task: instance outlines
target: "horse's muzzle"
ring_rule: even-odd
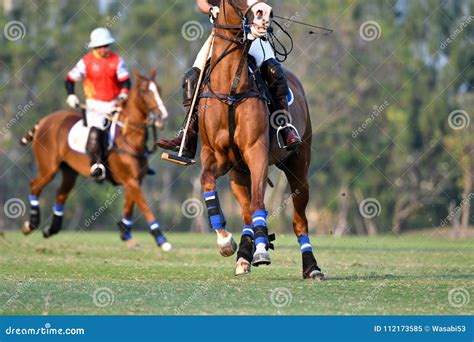
[[[270,21],[270,16],[272,11],[272,7],[265,3],[261,2],[252,6],[251,10],[253,14],[253,21],[251,27],[251,31],[252,35],[256,38],[260,38],[266,35],[267,29],[270,25],[271,19]]]

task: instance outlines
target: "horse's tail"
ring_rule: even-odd
[[[25,146],[34,140],[34,135],[39,125],[36,123],[33,128],[24,135],[19,141],[20,145]]]

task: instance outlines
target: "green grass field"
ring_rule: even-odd
[[[472,314],[474,310],[473,290],[474,278],[474,240],[451,241],[432,238],[418,234],[395,237],[358,238],[354,237],[339,238],[312,236],[316,257],[327,277],[325,282],[306,281],[301,278],[301,258],[296,240],[293,235],[278,236],[271,266],[254,268],[251,274],[240,277],[233,276],[235,257],[223,258],[217,252],[214,234],[169,234],[169,238],[176,248],[170,253],[163,252],[155,246],[150,235],[143,233],[134,234],[141,244],[140,250],[128,250],[115,233],[62,233],[46,241],[37,232],[27,238],[16,232],[6,232],[4,239],[0,239],[0,303],[3,314],[33,314],[100,315],[123,314],[156,315],[227,315],[231,314],[244,315],[377,314]],[[448,291],[461,287],[462,291],[449,300]]]

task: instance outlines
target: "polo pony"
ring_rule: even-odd
[[[247,39],[249,33],[256,30],[264,35],[270,23],[270,11],[264,11],[270,8],[265,2],[250,0],[221,0],[220,13],[214,25],[214,42],[210,64],[199,101],[199,130],[202,141],[201,158],[202,168],[201,183],[210,224],[217,234],[217,240],[221,255],[230,257],[237,249],[231,233],[225,229],[226,222],[219,201],[216,185],[217,178],[229,173],[231,190],[242,208],[243,226],[241,240],[238,249],[235,275],[245,274],[251,271],[251,266],[267,265],[271,263],[269,251],[272,246],[272,235],[268,233],[267,214],[264,201],[269,165],[275,165],[285,173],[291,189],[294,208],[293,227],[299,243],[302,254],[303,275],[305,279],[323,279],[324,275],[316,262],[308,235],[308,222],[305,211],[309,200],[308,171],[310,165],[312,132],[308,106],[302,85],[294,74],[286,70],[287,79],[294,98],[290,106],[290,114],[291,122],[301,134],[302,143],[296,151],[289,152],[279,147],[277,139],[273,138],[277,133],[275,128],[271,127],[270,121],[278,121],[279,113],[270,114],[265,100],[258,88],[249,70],[247,57],[251,40]]]
[[[128,100],[120,111],[116,120],[109,118],[114,127],[115,135],[114,141],[109,145],[107,164],[109,180],[115,185],[124,186],[125,198],[123,210],[123,219],[118,223],[121,240],[125,241],[130,248],[138,247],[138,243],[132,237],[131,233],[133,209],[136,204],[142,212],[150,228],[150,232],[158,245],[165,251],[171,250],[171,245],[165,238],[155,217],[150,208],[140,187],[148,169],[146,141],[147,137],[147,128],[150,122],[152,126],[157,124],[156,119],[164,119],[158,105],[162,104],[158,87],[155,82],[156,70],[153,70],[148,78],[134,72],[135,84],[130,92]],[[89,175],[89,157],[85,154],[72,150],[68,142],[68,135],[71,129],[81,118],[80,112],[75,110],[61,110],[53,113],[41,119],[30,132],[21,139],[20,143],[24,145],[31,143],[38,170],[38,176],[31,181],[30,208],[30,219],[23,225],[23,234],[29,234],[40,226],[40,214],[39,197],[43,189],[54,177],[60,170],[62,174],[62,181],[56,195],[56,200],[53,210],[53,218],[50,226],[43,228],[43,236],[46,238],[58,233],[61,229],[65,204],[79,174],[86,177]]]

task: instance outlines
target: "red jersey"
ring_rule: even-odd
[[[122,92],[128,91],[128,89],[120,89],[120,82],[127,80],[130,76],[124,61],[118,54],[110,51],[108,57],[102,58],[93,50],[85,55],[67,75],[68,79],[75,82],[83,80],[83,86],[86,99],[91,99],[101,101],[112,101]]]

